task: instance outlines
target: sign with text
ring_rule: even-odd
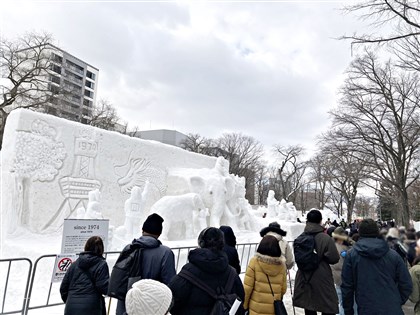
[[[61,251],[63,253],[79,253],[84,251],[84,247],[86,242],[90,237],[94,236],[98,236],[102,238],[104,245],[105,251],[108,243],[108,238],[109,220],[87,219],[65,219],[64,222]]]
[[[76,254],[58,254],[56,258],[53,273],[51,282],[61,282],[63,279],[65,274],[71,265],[77,258]]]

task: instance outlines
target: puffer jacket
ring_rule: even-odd
[[[247,268],[244,281],[245,294],[244,307],[245,309],[249,309],[249,314],[267,315],[271,315],[275,314],[273,304],[274,299],[278,300],[282,298],[286,291],[287,287],[286,267],[284,257],[272,257],[256,253],[255,257],[252,257]],[[270,284],[274,294],[274,298],[270,288]],[[268,282],[267,275],[269,278],[270,283]]]
[[[353,315],[353,309],[354,297],[358,306],[358,315],[404,315],[401,307],[407,300],[412,290],[412,282],[406,265],[398,253],[390,249],[386,241],[378,238],[361,238],[347,254],[343,265],[341,290],[342,290],[343,305],[346,315]]]
[[[323,227],[315,223],[307,222],[304,231],[310,233],[315,233],[316,250],[319,258],[319,266],[313,271],[303,271],[299,269],[296,275],[295,282],[293,300],[293,305],[308,310],[326,313],[335,314],[339,313],[338,304],[338,298],[335,287],[330,264],[336,264],[339,260],[340,256],[336,248],[334,240],[329,236],[323,232]]]
[[[409,298],[411,302],[415,303],[415,309],[414,307],[415,315],[420,315],[420,263],[418,264],[413,266],[409,271],[412,281],[413,285],[413,289],[411,294]]]
[[[341,277],[342,269],[344,261],[344,257],[341,254],[341,253],[345,252],[346,254],[349,249],[349,247],[343,244],[341,244],[335,243],[337,250],[340,253],[340,259],[338,263],[331,265],[331,268],[333,275],[334,282],[336,286],[341,286]]]
[[[188,271],[216,291],[218,287],[224,288],[228,279],[229,274],[234,269],[228,263],[228,259],[226,255],[223,251],[215,251],[205,248],[198,248],[191,251],[188,256],[189,262],[181,269]],[[215,302],[208,294],[185,279],[177,274],[168,285],[172,292],[174,304],[170,311],[171,315],[200,315],[209,314]],[[235,279],[232,291],[227,293],[235,293],[243,302],[244,298],[244,291],[242,283],[238,275],[235,275]],[[242,306],[236,314],[243,314]]]
[[[102,295],[107,293],[109,277],[108,265],[103,257],[90,252],[82,252],[79,257],[70,267],[67,271],[61,284],[60,289],[61,298],[66,303],[64,315],[79,315],[83,314],[98,315],[105,313],[105,303]]]
[[[236,238],[233,231],[231,227],[227,226],[221,226],[220,229],[224,234],[225,242],[225,246],[224,244],[223,250],[227,255],[229,263],[229,265],[233,267],[237,272],[239,275],[241,272],[241,267],[237,250],[236,249]]]

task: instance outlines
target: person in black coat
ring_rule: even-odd
[[[236,238],[234,233],[231,227],[229,226],[220,226],[221,227],[219,229],[223,232],[224,236],[225,244],[223,248],[223,250],[227,255],[229,263],[229,265],[233,267],[237,272],[239,275],[241,272],[241,268],[238,253],[236,247]]]
[[[105,304],[103,295],[107,293],[109,278],[109,271],[108,266],[105,260],[102,256],[104,252],[104,247],[102,239],[98,236],[93,236],[86,241],[84,252],[80,253],[79,257],[70,267],[67,271],[61,284],[60,289],[61,298],[66,303],[64,315],[79,315],[83,314],[96,315],[106,314]]]
[[[188,263],[181,269],[189,272],[215,290],[218,288],[224,288],[231,272],[235,272],[233,268],[229,265],[227,255],[223,252],[224,240],[223,232],[219,229],[214,227],[210,227],[203,230],[198,237],[199,248],[190,251],[188,258]],[[185,279],[178,274],[171,281],[169,285],[173,295],[174,300],[174,304],[170,311],[171,315],[201,315],[210,313],[216,301],[208,295],[208,294]],[[234,293],[243,301],[245,295],[243,285],[238,275],[236,274],[232,290],[227,294]],[[243,314],[243,309],[242,305],[236,314]]]
[[[350,315],[354,314],[353,310],[354,298],[358,307],[358,315],[404,315],[403,311],[401,307],[407,300],[412,291],[412,282],[407,267],[401,257],[395,251],[390,249],[386,241],[379,236],[379,230],[377,224],[371,219],[365,219],[360,224],[359,228],[360,240],[354,245],[352,250],[348,251],[344,262],[341,276],[342,280],[341,288],[343,303],[343,307],[346,315]]]

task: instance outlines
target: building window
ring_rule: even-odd
[[[94,73],[93,73],[88,70],[87,69],[86,76],[90,79],[95,80],[95,76],[96,77]]]
[[[60,63],[60,65],[63,61],[63,58],[60,56],[56,54],[52,53],[52,61],[57,62],[55,63]]]
[[[48,89],[54,94],[59,94],[60,92],[59,86],[58,88],[57,86],[50,84],[48,84]]]
[[[93,92],[86,90],[85,89],[84,95],[88,97],[93,98]]]
[[[50,70],[51,70],[59,74],[61,74],[61,67],[57,65],[53,64],[50,65]]]
[[[55,83],[59,85],[60,83],[60,77],[54,75],[50,75],[50,80]]]
[[[90,88],[93,89],[94,89],[94,83],[90,81],[86,80],[85,82],[85,86]]]
[[[83,105],[88,106],[86,107],[91,107],[92,105],[92,101],[85,99],[83,99]]]

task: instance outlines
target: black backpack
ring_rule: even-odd
[[[318,233],[312,233],[304,232],[296,238],[293,244],[294,251],[295,261],[299,269],[303,271],[313,271],[318,268],[319,264],[319,258],[316,249],[315,235]]]
[[[186,270],[182,270],[178,275],[183,278],[190,282],[197,287],[201,289],[211,296],[216,301],[209,315],[229,315],[229,312],[234,304],[235,300],[240,300],[238,296],[234,293],[228,293],[232,290],[235,278],[237,275],[236,271],[232,267],[228,267],[230,271],[228,279],[226,283],[225,288],[218,288],[217,292],[190,272]],[[239,309],[236,313],[240,313]]]
[[[111,275],[109,281],[109,285],[107,295],[121,300],[125,300],[126,295],[128,291],[132,286],[133,283],[141,279],[141,264],[142,252],[143,248],[141,244],[135,243],[128,246],[122,251],[115,264],[112,270]]]

